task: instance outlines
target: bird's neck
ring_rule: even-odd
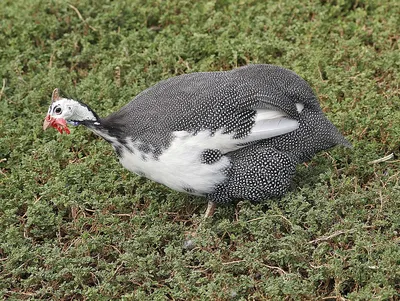
[[[82,125],[84,126],[113,145],[118,144],[117,141],[123,139],[121,131],[121,124],[117,123],[113,123],[107,122],[107,118],[105,119],[100,118],[89,106],[83,103],[79,102],[79,106],[75,107],[73,118],[68,122],[74,125]]]

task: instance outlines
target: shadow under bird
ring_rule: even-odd
[[[209,201],[206,216],[212,216],[216,203],[226,203],[238,199],[260,201],[285,194],[295,174],[296,165],[311,159],[318,152],[339,144],[352,147],[323,113],[316,97],[308,83],[292,71],[273,65],[258,64],[246,66],[229,71],[191,73],[164,80],[142,92],[118,111],[101,119],[89,106],[76,100],[60,97],[58,89],[54,90],[51,103],[42,128],[54,127],[61,133],[70,133],[67,124],[83,125],[110,143],[114,149],[122,165],[130,171],[179,191],[204,197]]]

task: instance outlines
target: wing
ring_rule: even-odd
[[[307,100],[314,97],[312,90],[303,80],[291,71],[273,65],[250,65],[235,70],[223,72],[209,72],[186,74],[163,81],[139,94],[136,98],[119,111],[102,120],[102,124],[111,131],[118,129],[120,139],[131,139],[151,146],[150,149],[164,149],[168,147],[176,135],[197,135],[201,133],[208,133],[212,136],[218,133],[230,138],[220,140],[227,144],[219,146],[220,150],[229,151],[242,147],[244,144],[277,136],[293,131],[298,128],[299,107],[307,105]]]

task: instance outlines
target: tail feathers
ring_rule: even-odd
[[[350,148],[352,149],[353,147],[351,143],[338,131],[336,127],[335,126],[335,130],[337,131],[336,140],[335,138],[336,145],[341,145],[345,147]]]
[[[274,137],[266,140],[268,145],[283,152],[290,153],[293,158],[295,158],[298,163],[309,161],[317,153],[329,149],[337,145],[342,145],[351,148],[351,144],[347,141],[334,125],[328,120],[322,112],[303,110],[298,121],[300,125],[298,129],[294,131],[278,137]]]
[[[315,135],[315,139],[320,141],[324,143],[323,144],[327,146],[325,149],[339,145],[341,145],[345,147],[352,148],[352,144],[342,135],[336,127],[336,126],[331,123],[325,116],[322,116],[321,120],[323,125],[321,128],[316,127]]]

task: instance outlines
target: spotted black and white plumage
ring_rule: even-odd
[[[227,155],[230,159],[232,163],[231,167],[226,171],[227,175],[227,180],[217,186],[213,192],[207,195],[207,198],[219,203],[225,203],[235,199],[246,199],[252,201],[257,201],[264,200],[269,198],[282,196],[287,190],[295,173],[297,161],[287,153],[279,151],[271,147],[266,143],[261,142],[228,154]]]
[[[120,110],[105,118],[100,118],[88,107],[74,100],[57,97],[49,108],[47,123],[59,118],[71,123],[84,125],[112,144],[123,166],[131,171],[166,185],[176,190],[202,196],[213,202],[227,202],[240,198],[258,201],[285,194],[294,175],[297,164],[309,160],[318,152],[339,144],[351,146],[323,114],[317,99],[309,85],[292,71],[273,65],[249,65],[231,71],[194,73],[179,76],[162,81],[141,93]],[[61,115],[54,110],[59,107],[63,108]]]

